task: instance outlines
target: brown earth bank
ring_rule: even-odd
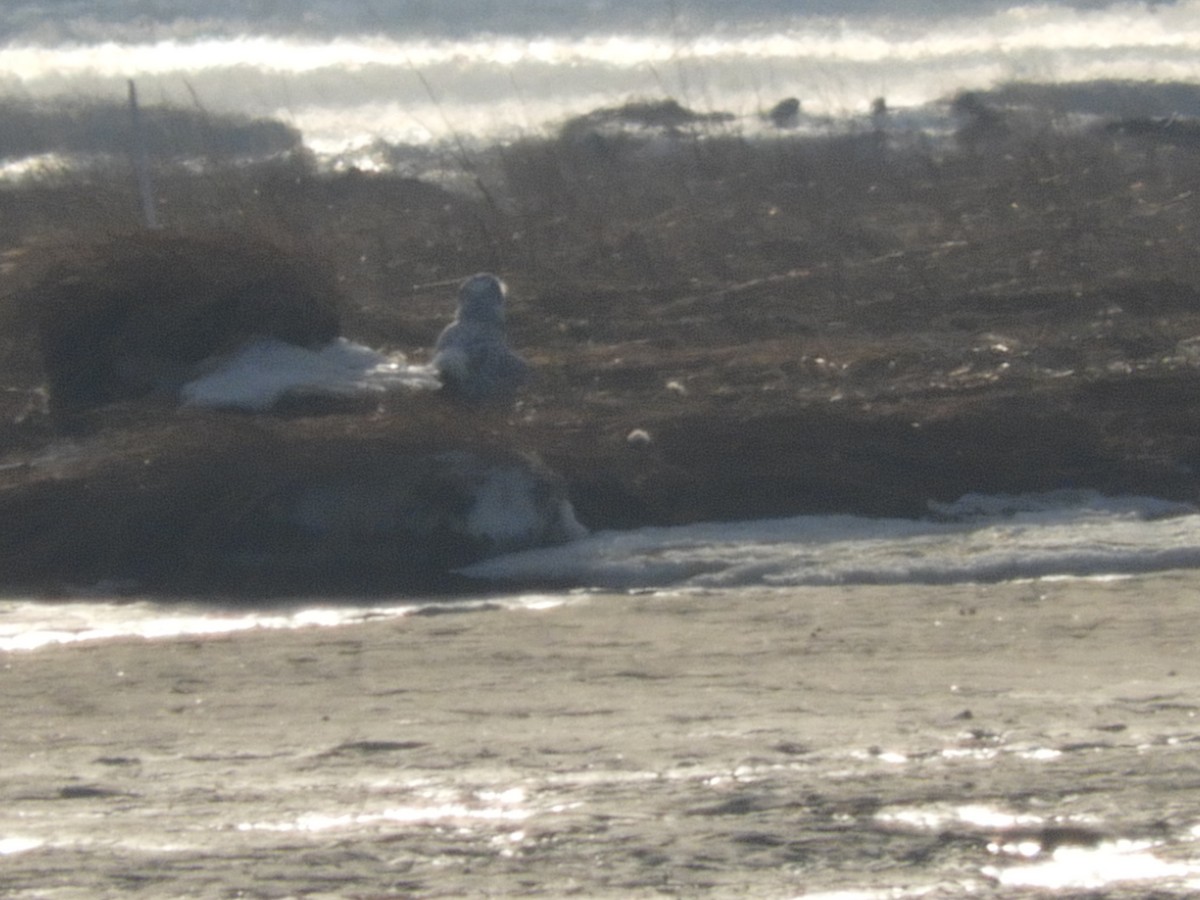
[[[296,407],[261,416],[183,411],[152,397],[69,410],[46,400],[46,373],[35,332],[47,285],[91,243],[137,260],[136,203],[120,173],[94,173],[0,189],[7,290],[0,507],[0,566],[8,582],[47,586],[148,575],[161,586],[208,584],[215,566],[202,564],[209,538],[251,518],[265,478],[301,479],[350,455],[359,461],[429,446],[485,446],[535,456],[561,477],[580,520],[592,529],[831,512],[914,517],[967,492],[1018,492],[1070,487],[1194,500],[1200,479],[1200,266],[1195,262],[1200,155],[1184,144],[1154,145],[1111,129],[1081,131],[1037,110],[1006,114],[1007,127],[945,146],[887,132],[755,142],[718,134],[657,137],[564,134],[458,159],[468,193],[397,175],[316,172],[304,157],[198,175],[166,171],[157,178],[169,235],[188,242],[261,241],[331,272],[341,334],[421,361],[453,311],[454,283],[477,270],[494,270],[510,283],[509,337],[536,373],[514,410],[499,414],[460,410],[436,398],[395,397],[352,410]],[[250,261],[235,290],[252,294],[271,265]],[[344,588],[389,588],[368,576]],[[268,573],[253,589],[278,588]]]

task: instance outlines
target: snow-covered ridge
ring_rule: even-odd
[[[938,505],[935,520],[873,519],[847,515],[815,516],[599,533],[567,545],[527,551],[487,560],[464,569],[465,574],[483,579],[516,582],[551,582],[611,589],[933,583],[982,582],[1058,576],[1104,576],[1200,566],[1200,515],[1193,506],[1140,497],[1107,498],[1093,491],[1061,491],[1015,497],[965,496],[959,503]]]

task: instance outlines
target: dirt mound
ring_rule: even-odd
[[[53,409],[60,411],[78,411],[121,400],[135,399],[177,388],[197,364],[254,336],[270,336],[305,347],[324,343],[339,335],[339,294],[333,274],[312,259],[270,243],[231,233],[195,235],[170,232],[137,232],[48,258],[44,276],[18,301],[25,315],[35,323]]]
[[[211,592],[245,596],[318,591],[355,593],[443,589],[453,584],[451,569],[496,553],[559,542],[578,534],[561,477],[512,445],[486,418],[466,419],[432,396],[409,401],[402,416],[334,415],[297,419],[201,412],[155,411],[132,405],[107,409],[103,425],[88,435],[59,439],[19,466],[0,467],[0,567],[5,585],[49,589],[105,582],[114,586],[128,581],[165,592]]]

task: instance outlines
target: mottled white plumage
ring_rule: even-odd
[[[509,348],[506,339],[504,309],[506,290],[504,284],[495,275],[480,273],[466,280],[459,289],[457,318],[441,334],[436,344],[432,363],[446,393],[468,404],[496,406],[513,402],[518,389],[529,377],[529,365]]]

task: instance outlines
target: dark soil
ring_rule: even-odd
[[[581,521],[594,528],[826,512],[913,516],[970,491],[1015,492],[1074,487],[1192,500],[1200,483],[1200,214],[1200,151],[1106,128],[1071,130],[1036,109],[946,146],[884,132],[760,142],[687,133],[658,137],[569,133],[456,160],[468,193],[392,174],[317,174],[303,157],[247,169],[159,174],[160,203],[173,235],[241,235],[294,248],[335,272],[343,334],[420,360],[453,313],[454,283],[477,270],[494,270],[510,283],[510,338],[537,373],[511,416],[489,417],[391,402],[378,409],[316,415],[297,409],[253,426],[332,458],[367,432],[400,446],[436,425],[534,452],[566,478]],[[47,519],[75,520],[97,480],[130,469],[130,460],[177,465],[201,479],[225,479],[203,449],[215,419],[142,403],[55,417],[45,412],[44,373],[31,335],[16,316],[6,333],[0,500],[7,532],[0,558],[20,558],[38,544]],[[0,190],[0,238],[10,249],[3,278],[13,296],[23,296],[85,236],[110,240],[136,230],[137,203],[122,173],[100,173],[69,183],[33,183]],[[55,467],[52,478],[27,464],[44,446],[70,438],[79,447],[117,442],[127,452]],[[124,475],[105,502],[118,508],[143,490]],[[59,505],[42,501],[42,483],[53,483]],[[191,507],[182,500],[167,515],[188,520]],[[235,443],[225,464],[240,466]]]

